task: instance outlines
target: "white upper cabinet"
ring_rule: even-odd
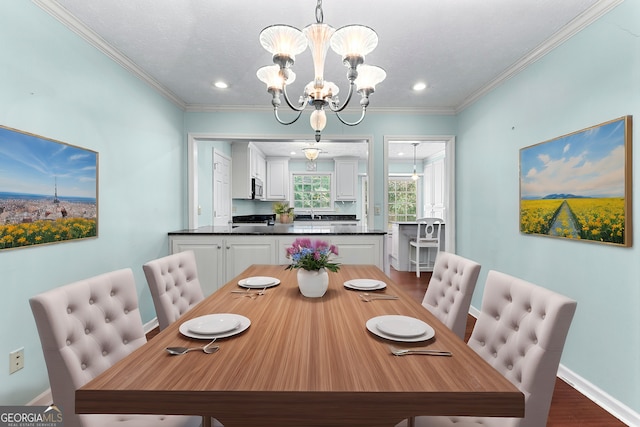
[[[445,177],[444,158],[441,158],[426,165],[424,169],[424,214],[428,217],[435,217],[444,219],[445,211]]]
[[[250,149],[252,158],[251,165],[251,171],[252,177],[257,178],[263,182],[266,182],[266,162],[264,154],[258,149],[250,145]]]
[[[337,158],[334,160],[335,164],[336,188],[336,200],[341,201],[354,201],[357,199],[358,191],[358,158]]]
[[[285,157],[268,157],[266,160],[266,200],[289,200],[289,158]]]
[[[250,142],[233,142],[231,146],[232,150],[232,198],[239,199],[252,199],[251,178],[257,178],[264,182],[266,178],[266,167],[264,154]]]

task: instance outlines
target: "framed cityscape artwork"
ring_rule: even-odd
[[[531,234],[630,247],[632,243],[631,185],[632,171],[632,116],[626,116],[528,147],[520,149],[520,233]]]
[[[0,126],[0,250],[19,248],[82,239],[95,238],[98,234],[98,153],[93,151],[7,127]]]

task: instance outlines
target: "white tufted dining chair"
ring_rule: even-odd
[[[415,417],[415,425],[422,427],[540,427],[546,425],[561,355],[571,322],[577,306],[576,301],[554,292],[525,281],[497,271],[490,271],[487,276],[481,311],[468,343],[478,354],[520,389],[525,398],[525,418],[425,417]]]
[[[157,315],[160,330],[164,329],[179,318],[183,314],[205,298],[204,297],[198,277],[197,265],[194,251],[184,251],[153,260],[143,265],[143,270],[149,286]]]
[[[29,300],[40,338],[48,373],[54,403],[63,409],[64,425],[70,427],[195,427],[200,425],[202,417],[153,415],[113,415],[75,414],[75,391],[118,361],[145,343],[146,339],[138,306],[137,293],[133,272],[129,269],[122,269],[76,282],[36,295]]]
[[[479,263],[445,251],[440,251],[436,257],[434,269],[421,305],[426,308],[462,339],[464,339],[469,308],[481,267]]]

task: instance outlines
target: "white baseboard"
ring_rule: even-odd
[[[52,400],[51,389],[49,388],[36,397],[25,405],[28,406],[47,406],[52,404],[53,402]]]
[[[558,370],[558,376],[572,387],[588,398],[625,424],[629,426],[640,426],[640,414],[631,409],[588,381],[573,372],[561,364]]]
[[[157,319],[157,317],[151,320],[143,325],[144,330],[145,334],[149,333],[150,331],[159,326]]]
[[[640,414],[631,409],[588,381],[576,374],[560,363],[557,376],[586,397],[628,426],[640,426]],[[469,313],[471,315],[477,319],[481,311],[472,306]]]

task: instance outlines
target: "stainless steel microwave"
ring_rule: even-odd
[[[264,195],[263,192],[264,191],[263,187],[263,183],[260,179],[256,178],[252,178],[251,183],[251,191],[252,199],[262,199]]]

